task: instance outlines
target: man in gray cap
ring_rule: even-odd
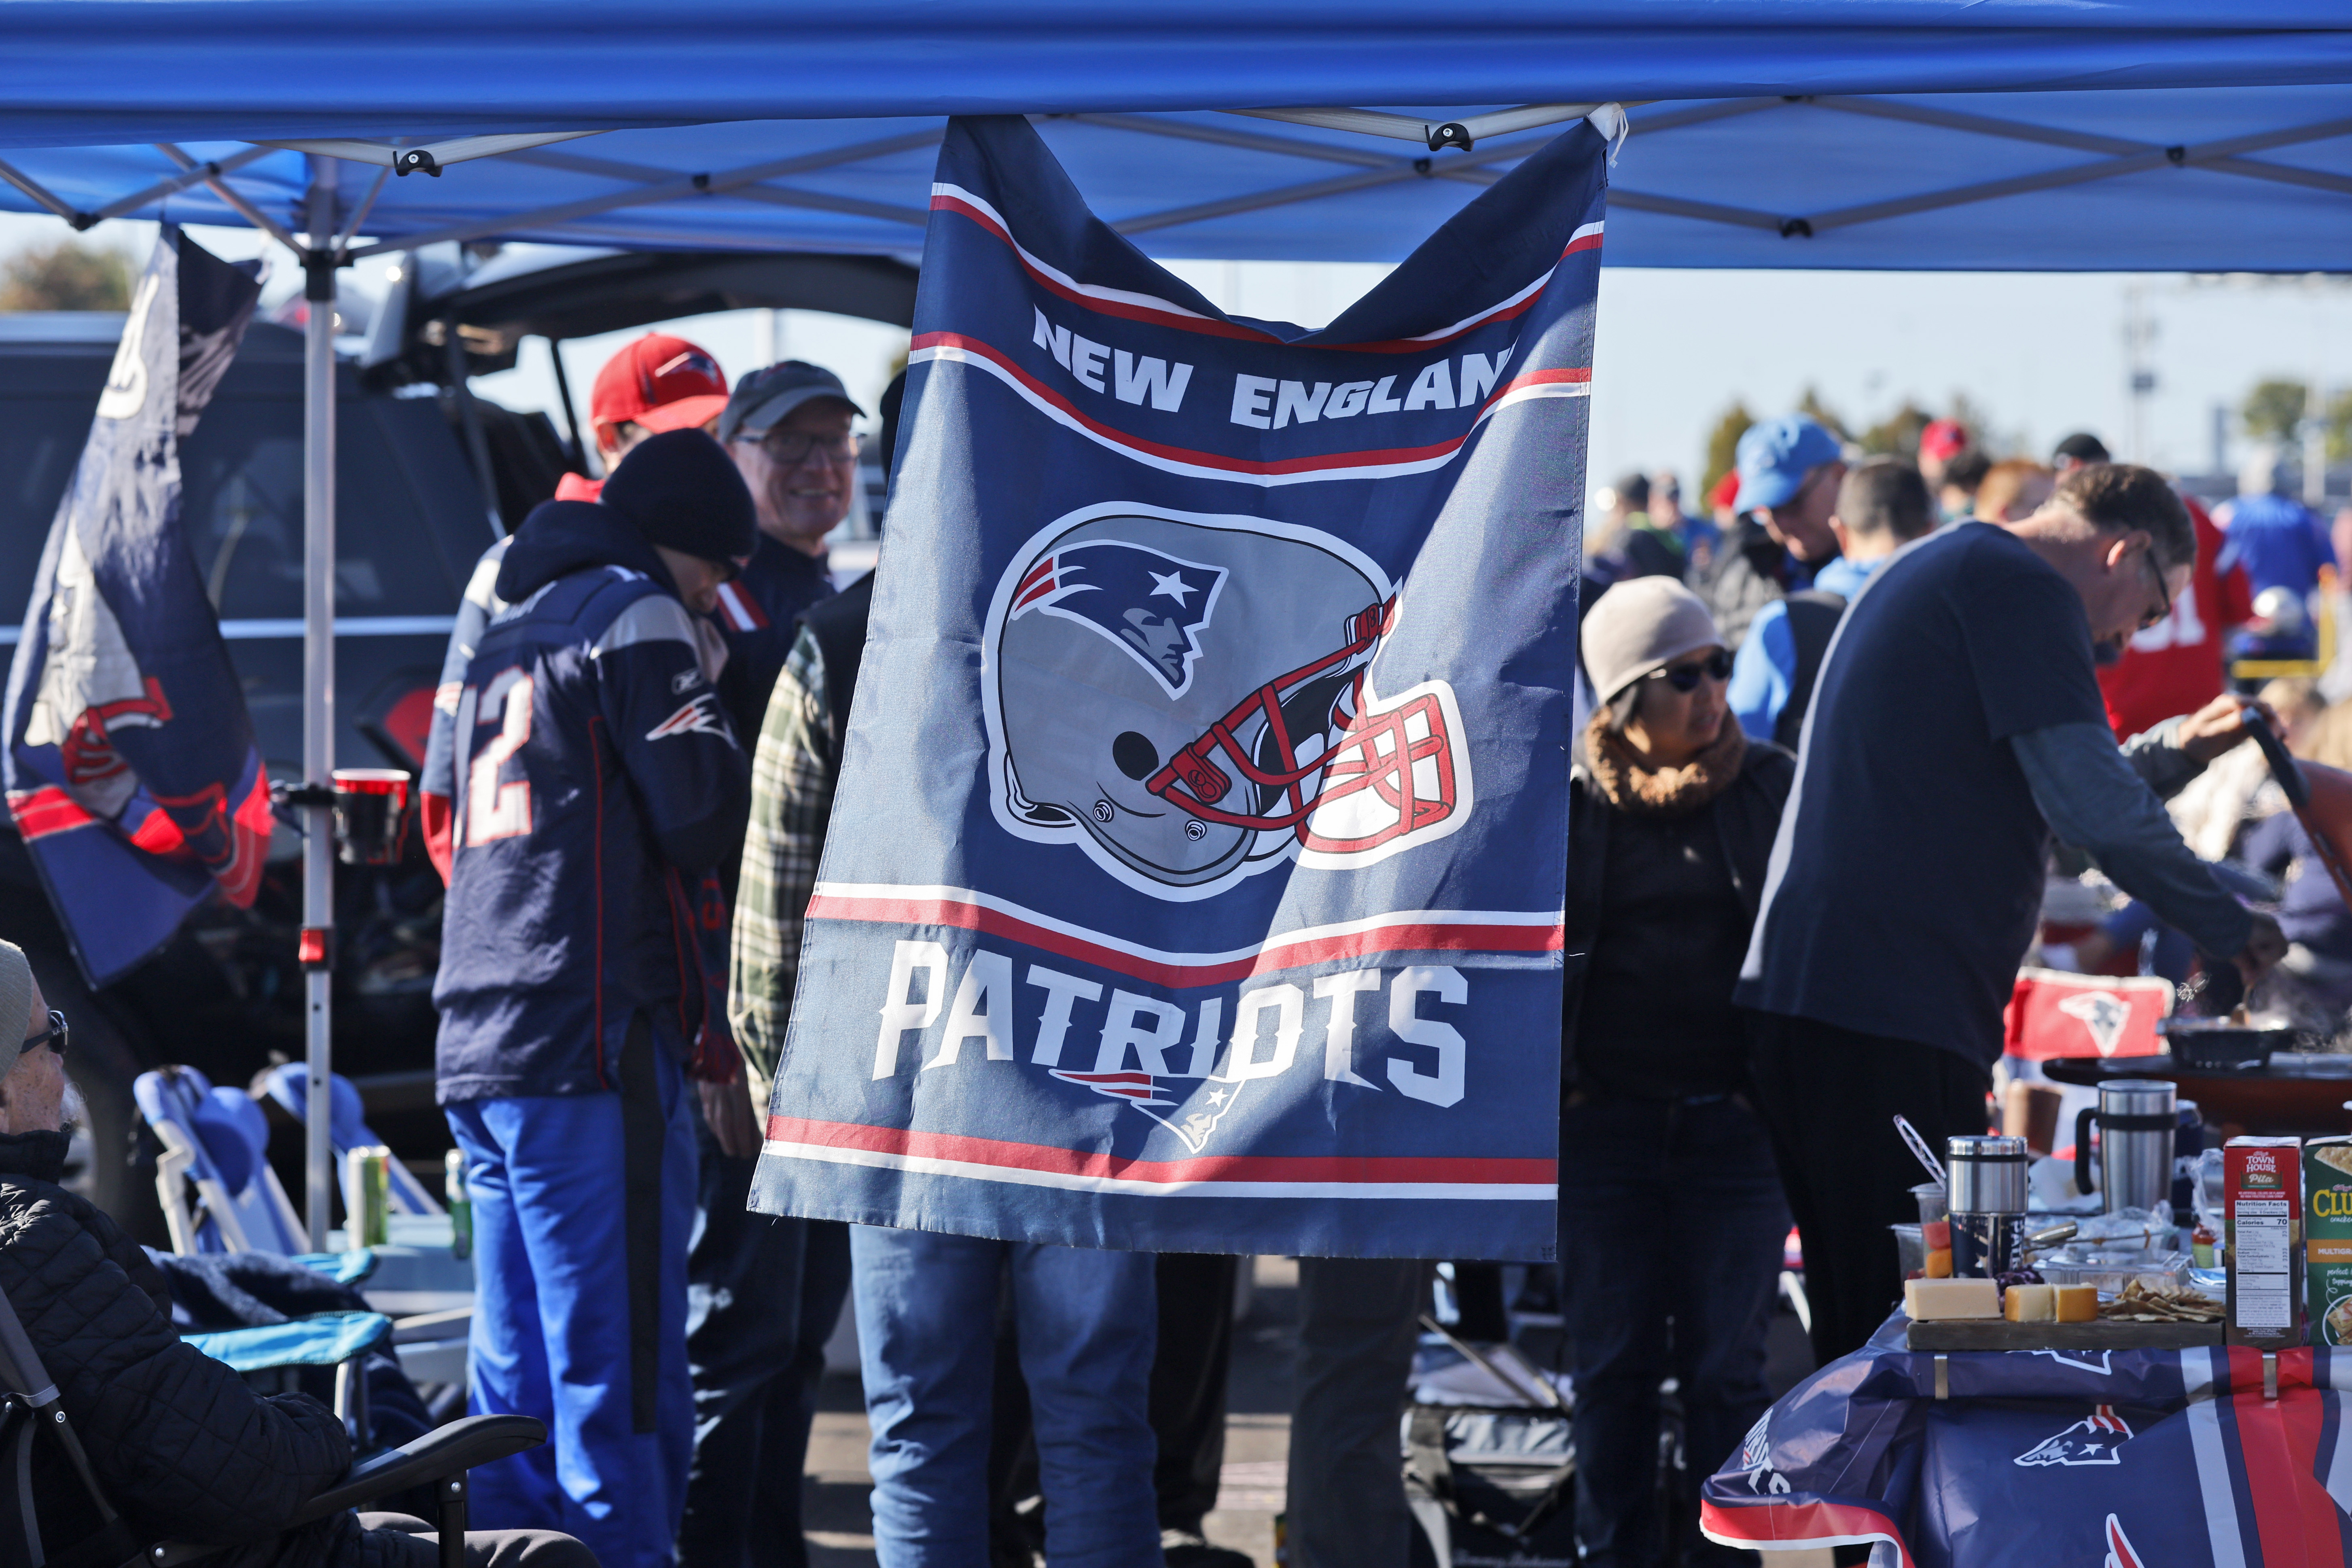
[[[717,433],[755,500],[761,540],[738,579],[722,589],[715,617],[728,638],[730,667],[719,687],[740,733],[749,741],[759,733],[772,689],[794,641],[798,616],[832,593],[824,540],[850,512],[859,460],[851,422],[863,414],[836,374],[796,359],[752,372],[739,380],[718,422]]]

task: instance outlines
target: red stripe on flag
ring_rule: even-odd
[[[2326,1414],[2325,1395],[2310,1387],[2288,1387],[2283,1364],[2279,1398],[2263,1399],[2259,1383],[2231,1398],[2263,1563],[2294,1563],[2300,1568],[2346,1568],[2336,1505],[2315,1472]]]
[[[1769,1547],[1818,1542],[1850,1542],[1866,1539],[1883,1539],[1895,1545],[1903,1568],[1916,1568],[1901,1533],[1889,1516],[1858,1505],[1820,1500],[1727,1507],[1702,1500],[1700,1522],[1704,1532],[1717,1543]]]
[[[1560,950],[1564,940],[1560,926],[1437,924],[1397,925],[1311,939],[1233,960],[1187,963],[1148,958],[967,901],[901,898],[854,897],[820,893],[811,899],[805,917],[887,924],[946,926],[1009,939],[1068,958],[1170,987],[1209,985],[1335,960],[1409,952],[1548,952]]]
[[[27,840],[92,825],[96,819],[58,786],[44,786],[32,791],[10,792],[6,802],[21,836]]]
[[[1033,264],[1006,228],[987,212],[956,196],[935,193],[930,210],[962,215],[1009,248],[1019,265],[1035,282],[1061,299],[1096,314],[1141,321],[1207,336],[1276,344],[1283,341],[1272,334],[1227,321],[1083,293]],[[1453,331],[1424,338],[1345,343],[1314,343],[1302,346],[1346,353],[1402,354],[1428,352],[1455,341],[1495,321],[1512,320],[1528,310],[1543,290],[1536,286],[1521,299],[1475,316]],[[1571,239],[1561,257],[1601,247],[1601,234],[1592,233]]]
[[[1544,1160],[1459,1157],[1217,1156],[1175,1161],[1141,1161],[1029,1143],[771,1115],[765,1127],[767,1140],[1066,1175],[1170,1184],[1209,1182],[1310,1184],[1553,1184],[1557,1182],[1557,1163]]]

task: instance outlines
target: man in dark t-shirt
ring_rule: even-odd
[[[1983,1131],[1990,1068],[2002,1048],[2002,1009],[2036,926],[2052,835],[2090,852],[2114,881],[2195,938],[2211,963],[2236,961],[2252,979],[2284,951],[2274,922],[2245,911],[2180,841],[2158,801],[2244,737],[2236,704],[2221,700],[2116,748],[2094,672],[2098,654],[2166,616],[2195,563],[2195,534],[2179,500],[2152,470],[2111,464],[2077,470],[2034,515],[2012,524],[1961,523],[1904,548],[1856,595],[1827,655],[1737,999],[1759,1014],[1752,1065],[1759,1110],[1775,1133],[1791,1210],[1803,1237],[1816,1355],[1824,1363],[1864,1343],[1900,1290],[1890,1224],[1915,1216],[1906,1189],[1919,1178],[1890,1121],[1903,1113],[1939,1149],[1945,1136]]]

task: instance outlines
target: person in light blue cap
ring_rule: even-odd
[[[1811,586],[1815,574],[1840,553],[1829,523],[1845,469],[1840,440],[1814,418],[1792,414],[1750,426],[1737,444],[1736,466],[1740,484],[1732,505],[1743,520],[1724,541],[1714,567],[1696,586],[1706,601],[1727,646],[1736,650],[1762,605]]]

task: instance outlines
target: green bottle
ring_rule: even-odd
[[[453,1148],[446,1152],[445,1159],[445,1200],[452,1228],[452,1257],[458,1259],[469,1258],[473,1241],[471,1206],[466,1180],[463,1151]]]

